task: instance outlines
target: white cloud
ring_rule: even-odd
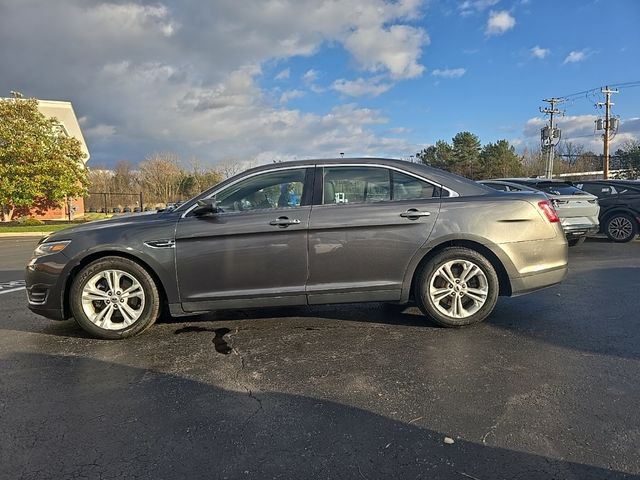
[[[463,16],[467,16],[476,13],[481,12],[499,3],[499,0],[466,0],[461,3],[458,7],[459,12]]]
[[[285,103],[300,94],[289,91],[275,95],[261,90],[258,80],[261,67],[294,57],[314,55],[325,45],[340,45],[351,55],[354,65],[388,79],[373,84],[378,90],[396,80],[416,77],[424,71],[419,59],[429,40],[426,31],[408,23],[420,17],[424,0],[351,0],[347,9],[343,2],[308,0],[245,0],[241,2],[181,0],[85,2],[77,0],[1,2],[0,43],[11,48],[0,48],[0,64],[13,66],[3,71],[3,83],[20,86],[26,95],[72,100],[77,113],[91,120],[84,126],[86,134],[104,140],[91,151],[94,162],[110,163],[116,158],[128,158],[135,162],[154,150],[172,150],[184,156],[197,155],[211,163],[228,154],[258,156],[262,151],[289,154],[335,154],[334,148],[359,145],[359,153],[397,154],[407,147],[407,142],[378,135],[369,119],[385,122],[382,113],[340,104],[339,95],[320,115],[287,108]],[[308,77],[308,88],[319,93],[324,89]],[[275,76],[282,80],[292,73],[286,67]],[[56,45],[56,55],[51,55],[47,45]],[[359,84],[344,84],[344,88],[355,87]]]
[[[383,82],[380,77],[374,77],[369,79],[359,78],[353,81],[344,79],[339,79],[333,82],[331,88],[345,95],[356,97],[366,95],[373,96],[377,96],[389,90],[394,84]]]
[[[100,124],[95,125],[87,128],[83,128],[83,134],[89,141],[93,140],[98,141],[103,141],[115,135],[116,131],[116,126],[110,125],[100,123]]]
[[[432,71],[432,75],[437,77],[446,78],[459,78],[466,74],[466,68],[454,68],[452,69],[446,68],[444,69],[436,69]]]
[[[388,70],[393,78],[400,79],[418,77],[424,72],[424,67],[418,63],[422,47],[429,43],[429,38],[424,30],[404,25],[393,25],[387,28],[381,25],[377,25],[366,28],[361,28],[351,33],[344,43],[346,47],[354,56],[363,68],[373,72],[378,72]]]
[[[590,54],[587,48],[583,50],[577,51],[571,51],[566,57],[563,62],[563,64],[573,63],[577,63],[585,60]]]
[[[285,104],[289,102],[290,100],[303,97],[305,94],[304,92],[300,90],[295,89],[293,90],[284,91],[280,97],[279,103],[281,104]]]
[[[290,76],[290,70],[291,69],[287,68],[278,73],[274,78],[276,80],[284,80],[289,78]]]
[[[318,71],[313,69],[308,69],[310,70],[306,71],[302,77],[303,81],[307,83],[312,83],[316,81],[318,79],[319,73]]]
[[[550,54],[550,50],[536,45],[530,50],[532,56],[539,59],[543,59],[548,55]]]
[[[114,30],[120,30],[129,35],[134,32],[138,34],[143,33],[148,30],[156,30],[166,37],[171,37],[176,31],[178,24],[169,18],[169,12],[166,6],[162,5],[150,5],[144,6],[131,3],[115,4],[105,4],[86,9],[86,18],[89,23],[102,23],[109,26]]]
[[[497,35],[501,35],[515,26],[516,22],[515,18],[506,10],[500,11],[492,11],[490,12],[485,31],[485,35],[490,36]]]

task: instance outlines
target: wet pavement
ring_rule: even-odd
[[[53,322],[29,313],[23,289],[0,293],[0,479],[109,478],[305,478],[544,479],[599,479],[640,478],[640,299],[640,241],[622,245],[591,241],[570,250],[570,273],[564,284],[520,298],[500,298],[495,313],[483,324],[460,330],[438,328],[413,308],[369,304],[231,311],[161,322],[139,337],[116,342],[88,339],[73,321]],[[21,280],[21,270],[36,240],[0,239],[0,283]]]

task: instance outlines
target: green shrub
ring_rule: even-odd
[[[21,217],[16,220],[17,224],[21,226],[37,226],[44,225],[44,222],[38,219],[30,217]]]

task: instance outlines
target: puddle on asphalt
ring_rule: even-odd
[[[213,329],[197,326],[186,326],[175,331],[174,334],[178,334],[194,332],[211,332],[215,334],[213,341],[214,347],[217,352],[226,355],[230,354],[232,352],[232,348],[228,344],[224,338],[224,336],[230,332],[230,329],[224,327],[220,328]]]

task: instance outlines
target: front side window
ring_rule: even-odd
[[[383,168],[369,167],[329,167],[324,169],[323,196],[323,204],[347,204],[370,203],[391,200],[391,195],[389,171]]]
[[[306,168],[271,172],[257,175],[230,186],[215,196],[219,207],[225,212],[234,212],[281,208],[292,208],[299,207],[302,203],[305,182]]]

